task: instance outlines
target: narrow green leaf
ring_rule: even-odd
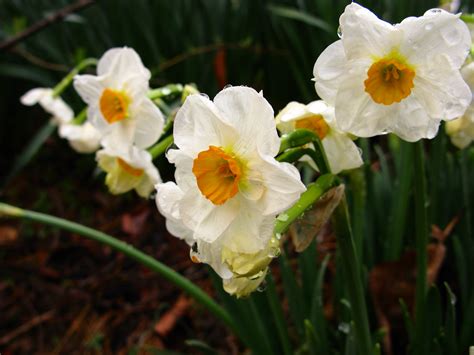
[[[299,10],[295,8],[288,7],[279,5],[269,5],[268,8],[272,13],[278,16],[291,19],[296,20],[323,30],[329,33],[334,33],[335,29],[325,21],[313,16],[310,14]]]

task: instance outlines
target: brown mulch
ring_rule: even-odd
[[[199,352],[184,344],[187,339],[199,339],[224,354],[228,354],[241,347],[221,323],[172,284],[133,261],[107,247],[78,235],[33,223],[0,218],[0,351],[2,355],[17,354],[151,354],[163,348],[188,354]],[[100,230],[132,244],[179,272],[212,294],[213,290],[205,267],[190,262],[188,245],[167,233],[164,219],[159,215],[153,200],[141,200],[134,192],[121,196],[111,196],[102,184],[104,176],[94,176],[94,156],[81,156],[71,151],[65,143],[53,136],[30,165],[5,188],[0,200],[25,208],[33,209],[76,221]]]

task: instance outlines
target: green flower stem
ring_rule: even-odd
[[[86,107],[81,110],[81,111],[71,122],[72,124],[77,125],[81,125],[86,121],[87,117],[87,107]]]
[[[169,96],[174,95],[181,95],[183,91],[183,85],[179,84],[170,84],[163,87],[155,89],[150,90],[147,95],[152,100]]]
[[[157,143],[148,150],[152,157],[154,159],[166,152],[166,149],[173,143],[174,139],[173,135],[168,136]]]
[[[187,293],[194,299],[206,308],[219,319],[232,329],[235,330],[235,325],[230,315],[201,289],[180,274],[148,255],[135,248],[131,245],[99,231],[82,225],[77,223],[49,215],[28,210],[21,209],[4,203],[0,203],[0,216],[2,215],[34,221],[76,233],[105,245],[109,246],[113,249],[122,253],[154,271]]]
[[[365,354],[369,355],[374,353],[372,343],[366,305],[364,289],[361,278],[361,274],[360,263],[357,256],[351,229],[351,228],[345,195],[333,214],[333,226],[336,232],[338,247],[341,254],[341,261],[345,276],[348,295],[350,303],[358,349],[358,354]]]
[[[75,75],[76,75],[81,71],[87,67],[97,65],[97,59],[93,58],[87,58],[82,61],[67,75],[54,87],[53,92],[53,97],[55,97],[60,96],[65,89],[69,86]]]
[[[309,208],[326,192],[331,188],[339,184],[339,181],[337,177],[331,174],[326,174],[321,176],[313,183],[307,186],[307,190],[301,195],[299,200],[291,207],[280,215],[277,219],[274,230],[275,234],[280,235],[286,232],[291,224],[305,212]]]
[[[314,153],[311,153],[311,156],[315,162],[318,168],[322,174],[330,173],[330,169],[329,164],[320,139],[315,133],[309,130],[303,129],[299,129],[281,137],[281,141],[279,153],[283,154],[288,149],[302,146],[309,143],[312,143],[314,147]]]
[[[427,261],[428,229],[428,223],[426,203],[426,184],[424,160],[424,152],[423,141],[421,140],[415,143],[414,156],[414,179],[415,201],[415,217],[416,223],[415,227],[416,237],[417,272],[415,302],[415,353],[419,354],[426,353],[424,347],[427,342],[424,335],[425,326],[424,322],[425,316],[425,306],[427,291]]]
[[[302,156],[307,155],[312,158],[312,159],[315,163],[317,165],[320,160],[320,159],[316,151],[310,148],[303,148],[297,147],[299,148],[291,148],[287,150],[276,158],[277,161],[281,162],[285,162],[292,163],[298,161]]]
[[[472,202],[470,196],[471,196],[470,187],[471,183],[469,179],[469,163],[468,158],[469,158],[467,149],[463,149],[460,153],[461,155],[460,159],[461,169],[461,176],[464,204],[465,208],[465,212],[466,230],[469,238],[474,238],[473,232],[473,228],[472,224],[473,222],[472,209]]]
[[[469,14],[470,13],[466,14],[462,14],[460,18],[462,18],[460,19],[467,23],[474,23],[474,14]]]

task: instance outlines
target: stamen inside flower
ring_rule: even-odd
[[[210,146],[208,150],[200,152],[194,161],[192,170],[197,180],[198,187],[204,196],[217,206],[223,204],[228,200],[237,194],[239,182],[241,178],[242,174],[241,168],[236,158],[226,153],[220,147]]]
[[[413,80],[415,76],[415,71],[402,60],[392,56],[388,56],[373,63],[367,73],[367,78],[364,82],[365,90],[372,98],[375,102],[380,104],[389,105],[395,102],[399,102],[410,95],[411,90],[414,86]]]
[[[122,169],[129,174],[134,176],[136,177],[141,177],[139,176],[143,175],[144,171],[143,169],[135,168],[120,158],[117,158],[118,165],[119,165],[121,169]]]
[[[100,99],[100,109],[102,114],[106,121],[110,124],[120,121],[126,118],[128,114],[128,106],[130,101],[128,97],[124,92],[112,90],[107,88],[103,92]]]
[[[329,131],[329,127],[322,115],[318,114],[313,115],[296,121],[295,128],[298,129],[307,129],[312,131],[318,135],[321,141],[325,138]]]

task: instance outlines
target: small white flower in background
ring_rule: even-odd
[[[307,129],[313,131],[320,139],[325,150],[332,173],[336,174],[344,170],[355,169],[363,164],[360,151],[357,146],[349,136],[338,129],[335,124],[334,115],[334,108],[329,106],[324,101],[320,100],[306,105],[296,102],[290,102],[276,117],[276,122],[278,130],[285,134],[290,133],[296,129]],[[305,155],[301,160],[305,161],[315,168],[316,168],[314,161]]]
[[[249,265],[260,259],[261,252],[267,249],[273,237],[273,231],[276,215],[291,206],[305,189],[296,168],[290,164],[277,162],[274,158],[278,153],[280,144],[271,107],[261,94],[248,87],[233,87],[222,90],[212,101],[201,95],[190,95],[178,112],[174,124],[174,141],[178,148],[167,151],[167,158],[176,165],[176,183],[157,184],[157,204],[160,211],[168,220],[166,225],[171,233],[182,238],[197,248],[193,254],[196,260],[210,264],[225,281],[240,276],[241,265],[236,269],[234,261],[245,255]]]
[[[20,100],[22,104],[28,106],[32,106],[38,104],[47,112],[52,115],[53,120],[57,124],[61,124],[66,123],[72,120],[74,116],[73,110],[59,97],[53,97],[53,89],[49,88],[36,88],[31,90],[30,90],[21,97]]]
[[[53,97],[53,89],[47,88],[35,88],[24,94],[20,99],[23,104],[29,106],[40,104],[44,110],[51,114],[53,120],[59,127],[59,133],[60,137],[67,139],[73,149],[80,153],[90,153],[96,151],[100,146],[101,135],[96,129],[87,122],[82,125],[77,125],[73,123],[74,113],[72,109],[59,97]]]
[[[96,159],[100,168],[106,172],[106,184],[112,194],[120,194],[135,189],[138,194],[144,198],[148,198],[157,183],[161,181],[158,171],[152,162],[152,157],[150,153],[135,146],[122,147],[106,146],[96,153]]]
[[[100,132],[95,128],[88,122],[84,122],[83,124],[77,124],[69,123],[60,125],[59,130],[59,136],[63,138],[68,140],[71,147],[76,151],[80,153],[91,153],[96,151],[100,148],[100,144],[101,136]]]
[[[133,144],[140,148],[147,148],[157,141],[162,132],[164,119],[160,111],[148,97],[150,73],[144,66],[139,56],[132,48],[114,48],[107,51],[99,61],[97,68],[97,76],[91,75],[77,75],[74,79],[74,87],[82,98],[88,105],[88,121],[101,132],[105,140],[116,146],[121,145],[127,146]]]
[[[454,120],[447,122],[445,128],[447,133],[450,137],[452,144],[461,149],[463,149],[470,145],[474,140],[474,103],[471,102],[471,104],[464,114],[464,115]],[[464,79],[469,86],[472,92],[474,92],[474,62],[470,62],[461,69],[461,73]]]
[[[471,102],[471,92],[463,80],[459,71],[470,49],[471,39],[466,24],[459,19],[459,15],[454,15],[440,9],[429,10],[421,17],[409,17],[394,26],[377,18],[373,13],[357,4],[349,4],[340,18],[341,39],[328,47],[317,60],[314,67],[315,87],[319,96],[335,108],[336,123],[340,129],[360,137],[368,137],[391,132],[408,141],[414,141],[424,138],[433,138],[436,134],[441,120],[450,120],[462,115]]]

